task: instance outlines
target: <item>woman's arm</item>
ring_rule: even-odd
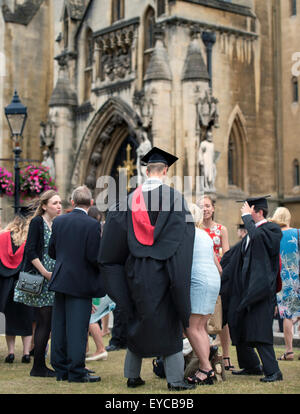
[[[217,268],[220,274],[221,277],[222,274],[222,268],[218,260],[216,253],[214,251],[214,261]]]
[[[228,232],[226,227],[222,225],[221,229],[222,243],[222,255],[224,255],[230,248],[229,243]]]
[[[40,261],[39,256],[39,244],[41,236],[41,220],[44,220],[40,217],[41,218],[35,217],[37,218],[32,219],[30,223],[29,228],[28,235],[26,243],[26,252],[27,260],[32,263],[32,264],[42,276],[49,280],[51,277],[51,273],[47,271]]]
[[[52,273],[46,270],[42,263],[41,262],[39,258],[37,258],[31,261],[31,262],[36,269],[37,269],[40,274],[48,280],[52,279],[51,278]]]
[[[41,234],[40,225],[41,227],[41,222],[42,218],[38,216],[31,220],[29,227],[28,234],[26,242],[25,251],[27,261],[31,263],[34,259],[39,258],[39,246]]]

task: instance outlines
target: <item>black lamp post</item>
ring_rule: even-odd
[[[13,141],[14,145],[13,151],[14,153],[14,160],[15,182],[14,203],[15,215],[20,211],[20,168],[19,166],[21,150],[20,145],[20,140],[21,140],[27,117],[27,108],[21,102],[18,95],[15,89],[14,95],[12,101],[5,109],[5,113],[9,126],[11,133],[11,137]]]

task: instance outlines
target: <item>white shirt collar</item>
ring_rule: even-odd
[[[264,219],[260,221],[256,223],[255,224],[256,228],[257,227],[267,222],[267,221],[268,220]]]
[[[142,192],[151,191],[158,187],[162,185],[163,183],[161,179],[157,177],[152,177],[150,178],[149,178],[144,182],[142,186]]]

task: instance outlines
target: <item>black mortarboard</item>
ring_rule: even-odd
[[[245,229],[245,225],[243,222],[242,224],[238,224],[237,227],[237,228],[241,230]]]
[[[18,214],[24,218],[28,218],[29,216],[33,215],[36,209],[39,202],[39,200],[33,200],[27,205],[20,206]]]
[[[163,163],[167,165],[169,167],[178,160],[178,158],[171,154],[156,147],[154,147],[146,154],[145,154],[141,161],[142,162],[146,164],[157,163]]]
[[[268,195],[261,197],[257,197],[249,198],[245,200],[239,200],[236,202],[247,202],[251,208],[252,205],[253,206],[258,207],[256,208],[268,209],[268,205],[267,198],[270,198],[271,196],[272,195]]]
[[[21,206],[19,210],[19,215],[25,218],[26,218],[32,214],[33,214],[31,209],[29,208],[31,207],[25,206]]]

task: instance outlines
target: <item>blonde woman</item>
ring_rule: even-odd
[[[286,351],[278,360],[294,360],[293,343],[293,319],[296,320],[300,318],[300,301],[299,262],[299,243],[300,231],[294,228],[290,227],[291,219],[291,215],[288,209],[284,207],[278,207],[270,221],[277,223],[281,228],[283,235],[280,244],[280,253],[282,265],[281,269],[282,289],[277,295],[277,300],[279,316],[283,321],[284,335]]]
[[[47,367],[45,361],[45,354],[50,334],[51,328],[52,307],[54,302],[54,292],[49,291],[48,287],[55,261],[48,256],[48,246],[52,231],[52,223],[55,217],[61,214],[62,208],[60,195],[53,190],[48,190],[40,196],[38,206],[30,223],[25,250],[24,269],[27,272],[40,273],[45,279],[42,292],[38,296],[23,292],[15,288],[14,300],[29,306],[35,307],[36,327],[34,335],[34,363],[30,375],[36,377],[56,377],[55,372]]]
[[[214,311],[220,288],[220,275],[218,269],[218,261],[214,251],[213,241],[201,227],[202,219],[202,211],[196,204],[191,204],[189,208],[193,217],[196,226],[191,277],[191,314],[189,322],[189,328],[186,329],[186,334],[199,360],[199,367],[194,376],[188,378],[189,382],[194,384],[203,385],[207,384],[212,385],[215,378],[214,372],[209,360],[210,346],[207,328],[207,323],[210,316]]]
[[[15,303],[13,299],[15,282],[18,278],[23,258],[25,245],[28,229],[28,222],[25,217],[17,215],[7,226],[0,235],[0,312],[4,312],[6,321],[5,326],[5,330],[8,354],[4,361],[7,363],[13,363],[15,358],[15,340],[16,336],[21,336],[23,344],[23,352],[22,363],[30,363],[30,350],[32,331],[32,323],[33,313],[31,308],[19,303]]]
[[[223,225],[218,223],[214,220],[215,208],[215,202],[210,195],[204,195],[203,201],[201,204],[201,208],[203,205],[203,228],[211,238],[214,244],[214,251],[217,257],[219,264],[222,257],[229,249],[229,241],[227,228]],[[230,354],[230,346],[231,340],[228,325],[225,325],[219,335],[222,348],[224,364],[225,370],[232,371],[235,366],[231,365]],[[222,271],[220,265],[218,264],[219,271]]]

